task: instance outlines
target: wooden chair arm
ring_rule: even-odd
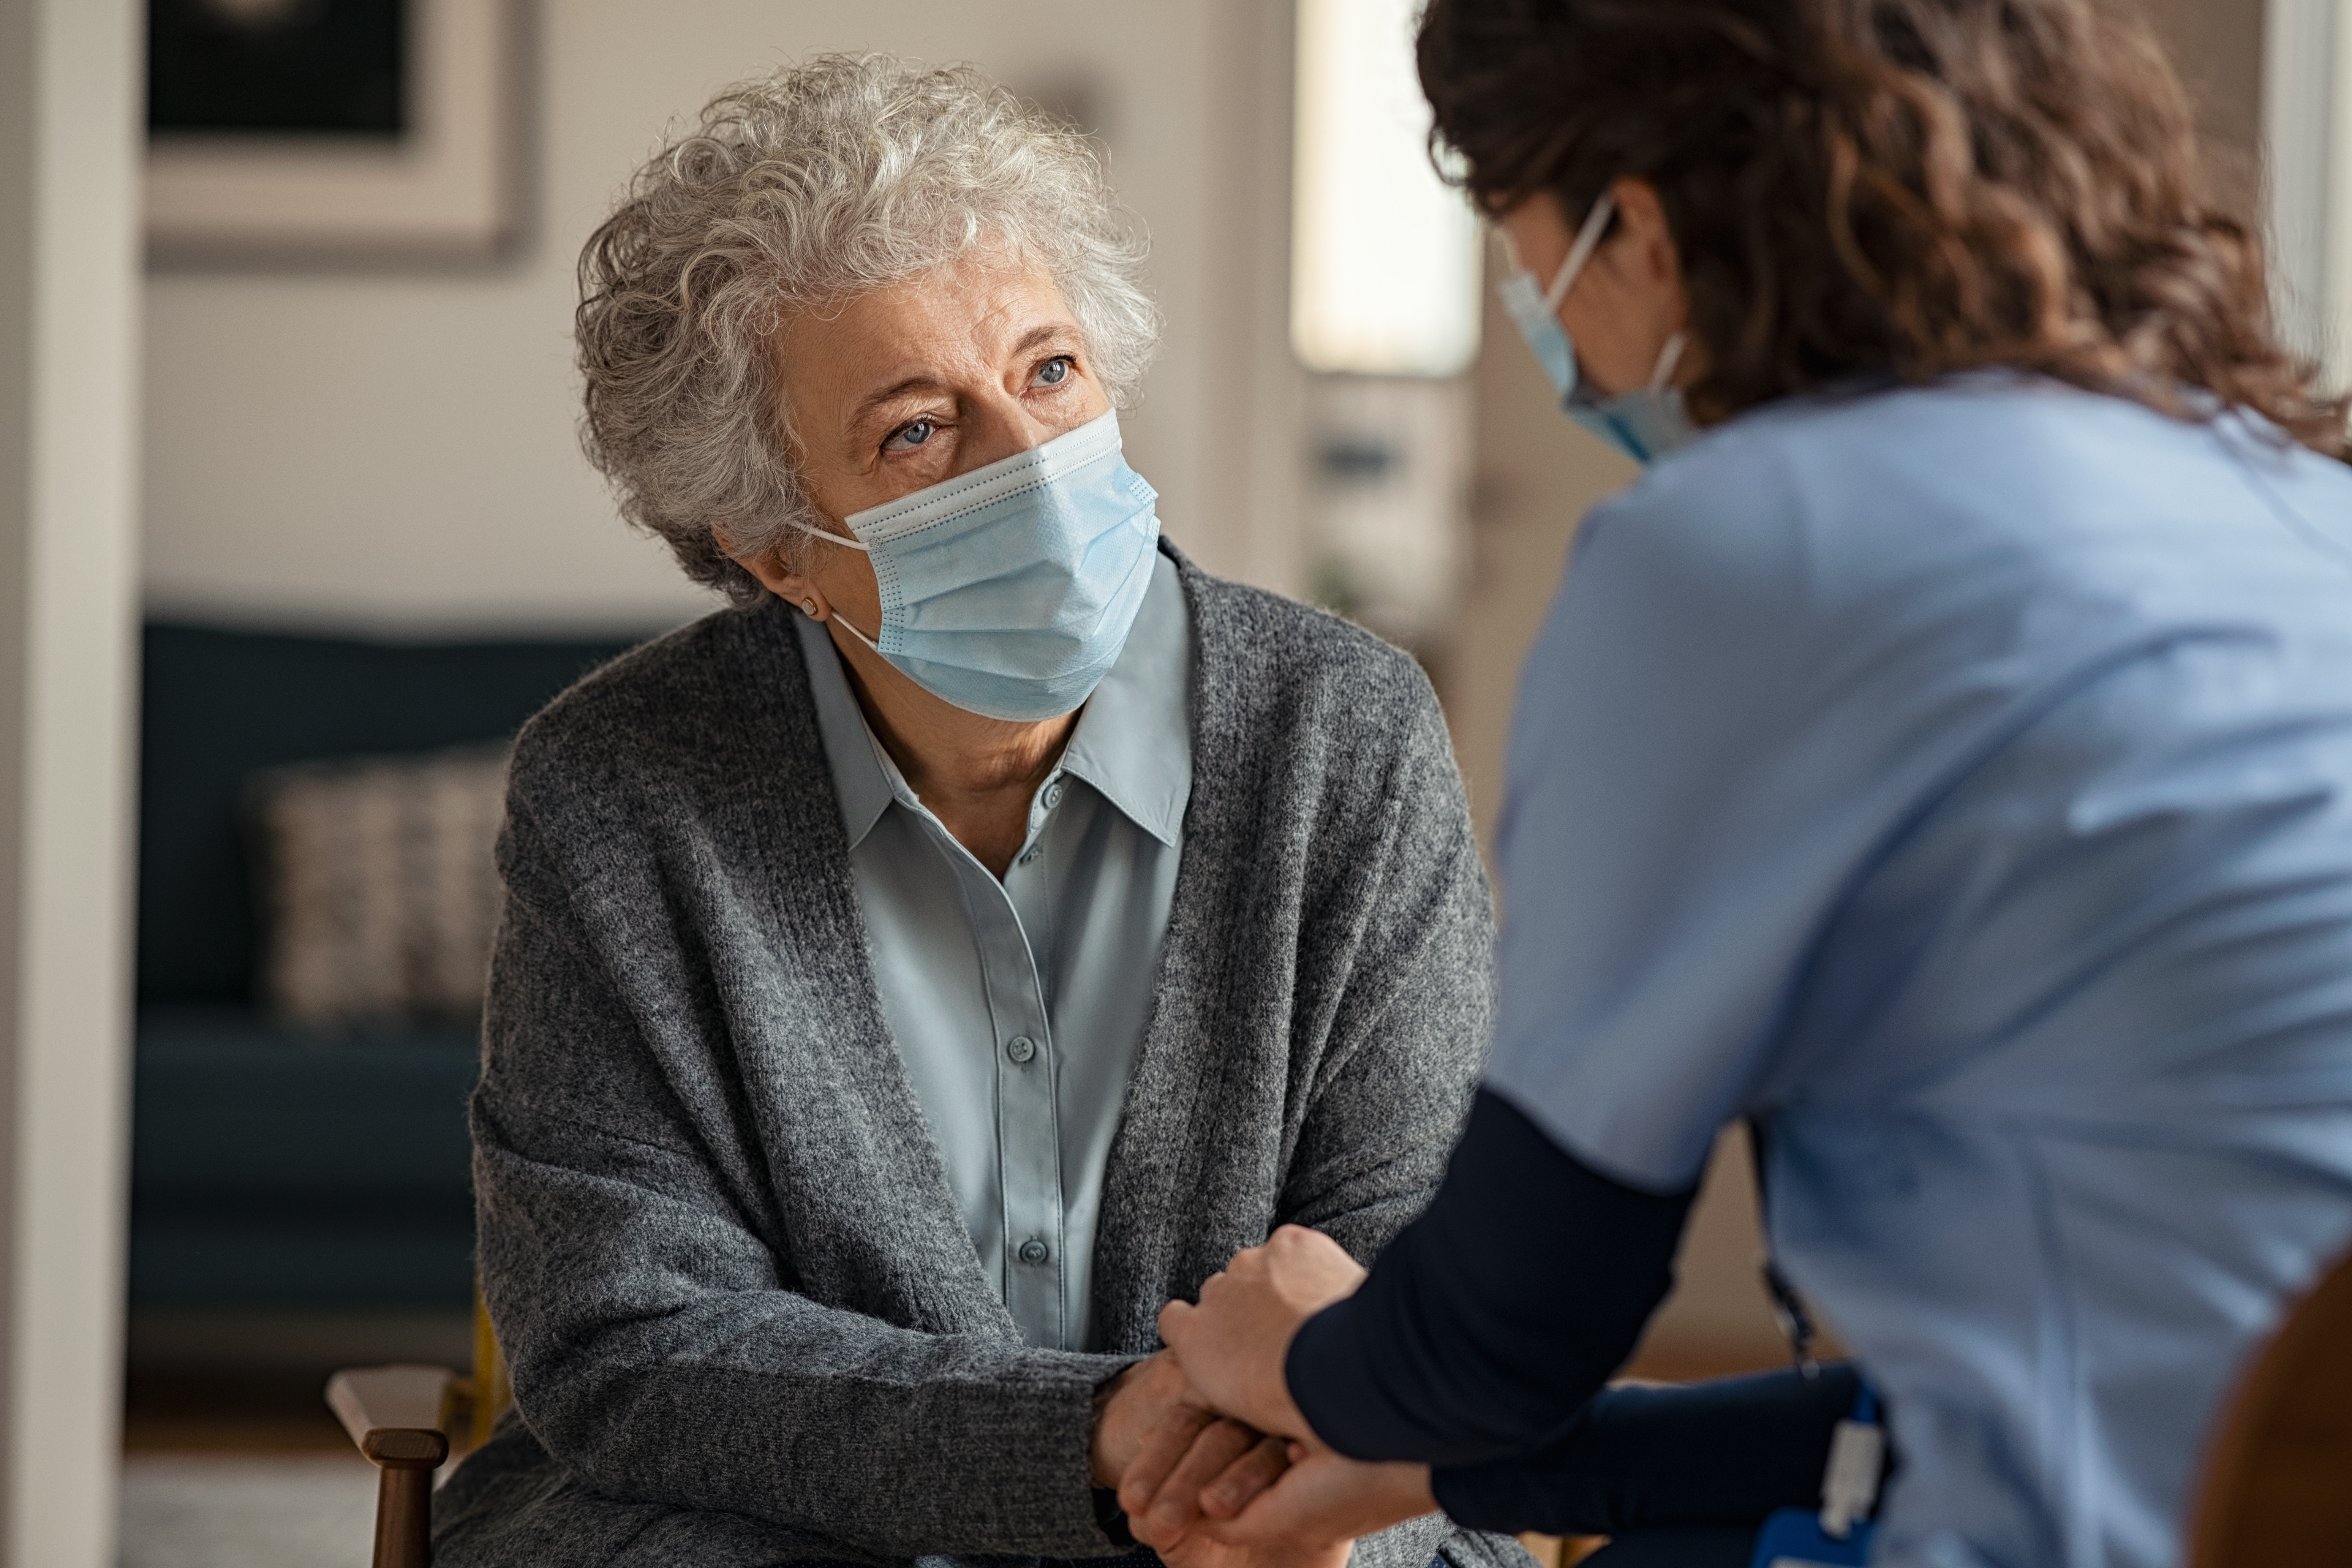
[[[447,1431],[455,1398],[462,1392],[461,1380],[448,1368],[412,1363],[339,1370],[329,1381],[324,1396],[354,1442],[364,1449],[366,1434],[374,1428]]]
[[[449,1457],[447,1431],[452,1399],[461,1382],[446,1368],[409,1365],[343,1370],[330,1379],[325,1398],[363,1455],[380,1468],[373,1568],[429,1568],[429,1518],[433,1474]]]
[[[360,1447],[364,1456],[384,1468],[422,1469],[430,1472],[446,1461],[449,1447],[446,1434],[433,1430],[407,1428],[375,1428],[369,1431]]]

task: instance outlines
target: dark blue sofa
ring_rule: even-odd
[[[472,1229],[464,1100],[477,1075],[476,1041],[461,1033],[316,1040],[275,1027],[255,1004],[259,937],[238,804],[247,781],[260,768],[318,758],[421,751],[504,737],[562,687],[629,645],[622,641],[392,644],[151,624],[144,632],[130,1298],[134,1308],[463,1307],[470,1293]]]

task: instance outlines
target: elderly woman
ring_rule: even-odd
[[[1440,712],[1411,660],[1329,616],[1206,576],[1160,540],[1152,489],[1122,462],[1116,412],[1142,373],[1158,326],[1130,242],[1087,146],[968,69],[829,57],[730,89],[645,168],[582,259],[587,444],[631,516],[735,603],[588,678],[534,721],[517,744],[500,862],[508,889],[474,1110],[482,1286],[512,1367],[519,1408],[442,1493],[435,1533],[441,1565],[872,1562],[944,1556],[1111,1558],[1134,1550],[1111,1492],[1149,1426],[1186,1416],[1155,1313],[1281,1223],[1312,1226],[1368,1259],[1420,1208],[1437,1179],[1485,1051],[1490,992],[1489,900]],[[1499,1563],[1517,1548],[1427,1517],[1355,1544],[1365,1563]],[[1203,1446],[1259,1441],[1198,1415]]]

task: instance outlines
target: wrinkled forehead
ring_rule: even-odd
[[[824,409],[853,404],[904,381],[932,381],[950,385],[968,378],[997,381],[1013,361],[1048,342],[1076,347],[1079,327],[1052,271],[1016,253],[1002,250],[957,258],[925,271],[781,316],[770,345],[781,389],[797,417],[822,416]]]

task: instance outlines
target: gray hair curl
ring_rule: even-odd
[[[644,164],[581,255],[575,343],[584,384],[583,449],[613,486],[624,518],[667,542],[688,576],[748,604],[765,592],[717,539],[749,559],[774,553],[798,563],[814,511],[795,467],[768,342],[786,316],[838,303],[1000,245],[1050,271],[1085,337],[1093,374],[1117,406],[1127,406],[1157,344],[1160,317],[1140,279],[1146,249],[1139,226],[1116,203],[1096,152],[1082,135],[1020,100],[973,66],[932,67],[877,54],[823,55],[724,89],[705,107],[698,125]]]

